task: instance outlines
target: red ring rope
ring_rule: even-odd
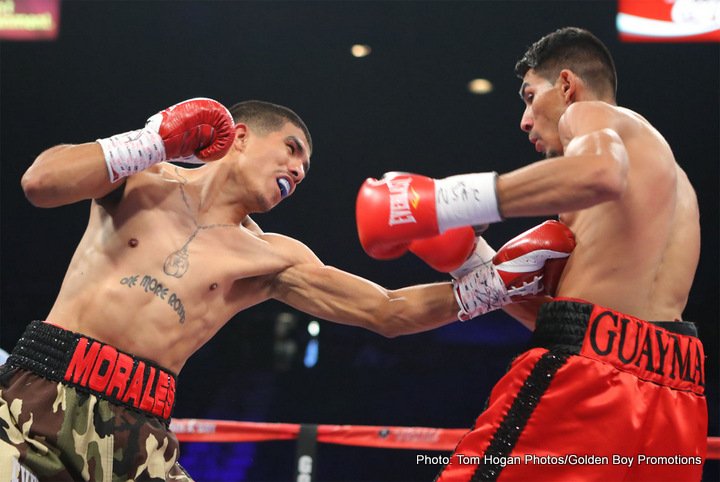
[[[452,451],[462,435],[466,433],[468,429],[429,428],[425,427],[373,426],[348,425],[317,425],[317,441],[322,443],[383,448]],[[284,423],[268,423],[198,419],[172,419],[171,428],[181,442],[249,442],[297,439],[300,429],[300,424]],[[720,437],[708,437],[707,459],[720,459]]]

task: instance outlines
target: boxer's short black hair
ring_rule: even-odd
[[[307,140],[309,152],[312,152],[312,139],[309,130],[303,120],[292,110],[284,106],[264,101],[256,100],[249,100],[235,104],[229,109],[235,123],[243,122],[247,124],[261,132],[266,133],[279,130],[288,122],[302,130]]]
[[[590,89],[603,96],[610,95],[614,100],[617,89],[617,76],[614,62],[608,49],[598,38],[588,31],[577,27],[566,27],[557,30],[543,37],[530,46],[522,57],[515,65],[515,72],[519,78],[523,79],[528,70],[533,69],[541,76],[554,84],[562,69],[570,69],[584,81]]]

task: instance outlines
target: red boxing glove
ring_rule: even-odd
[[[542,277],[542,294],[555,295],[559,278],[570,254],[574,249],[576,244],[574,235],[568,227],[559,221],[549,220],[515,237],[502,246],[493,259],[493,262],[505,283],[510,289],[530,282],[537,277]]]
[[[175,160],[183,162],[198,163],[212,161],[222,158],[229,150],[235,138],[234,122],[230,113],[222,104],[211,99],[197,98],[182,102],[160,112],[149,118],[143,129],[128,132],[97,141],[102,148],[110,179],[113,182],[148,168],[152,165],[167,160]]]
[[[376,259],[391,259],[399,257],[407,252],[410,242],[416,239],[429,237],[439,234],[435,209],[435,194],[434,181],[430,178],[418,175],[394,172],[385,174],[381,180],[369,178],[361,186],[356,202],[356,220],[360,243],[367,254]]]
[[[473,263],[470,267],[464,265],[461,269],[464,274],[453,282],[456,296],[460,309],[458,316],[463,321],[502,307],[507,304],[531,296],[555,293],[559,277],[569,256],[575,247],[575,239],[573,233],[563,224],[557,221],[548,221],[519,235],[508,242],[490,259],[487,244],[483,250],[484,254],[479,256],[473,255],[466,264]],[[476,254],[482,246],[479,242]]]
[[[175,159],[195,156],[200,160],[206,162],[220,159],[228,152],[235,137],[234,122],[230,113],[227,108],[215,100],[204,98],[195,98],[177,104],[162,111],[148,119],[146,127],[155,131],[161,136],[164,147],[166,159]]]
[[[413,253],[434,269],[438,271],[448,273],[457,269],[468,259],[475,249],[476,243],[476,237],[475,230],[470,227],[463,227],[451,229],[442,234],[427,238],[412,241],[409,246],[409,251]]]
[[[369,255],[378,259],[387,259],[400,256],[407,251],[409,243],[417,239],[428,238],[455,228],[480,225],[501,221],[496,195],[496,173],[492,172],[459,175],[437,180],[420,175],[395,172],[387,174],[380,180],[370,178],[363,183],[357,196],[356,211],[358,232],[361,244]]]

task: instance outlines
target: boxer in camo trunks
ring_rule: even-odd
[[[210,99],[189,99],[150,118],[145,128],[89,143],[57,146],[42,152],[21,179],[27,198],[36,206],[49,208],[91,199],[89,223],[72,259],[56,301],[44,321],[33,322],[3,368],[0,389],[0,475],[12,474],[20,464],[42,480],[182,480],[187,477],[178,466],[177,441],[167,428],[173,405],[176,378],[189,357],[237,313],[268,299],[278,300],[322,319],[366,328],[387,336],[419,332],[456,321],[458,309],[451,282],[425,284],[392,290],[322,263],[307,246],[289,237],[263,232],[248,215],[270,210],[294,192],[309,168],[312,145],[307,127],[295,113],[284,107],[260,101],[244,101],[229,109]],[[201,162],[200,168],[183,167],[164,161]]]
[[[6,364],[0,370],[0,469],[11,467],[10,458],[17,459],[23,468],[42,480],[65,481],[88,480],[166,480],[191,480],[178,463],[178,440],[168,429],[169,417],[174,403],[175,375],[147,360],[137,359],[106,344],[36,320],[29,325]],[[12,480],[10,474],[0,472],[0,480]]]

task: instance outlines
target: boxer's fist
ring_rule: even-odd
[[[563,223],[553,220],[549,220],[515,237],[503,245],[494,257],[493,262],[509,290],[521,287],[525,283],[530,283],[538,277],[542,279],[542,294],[554,295],[559,278],[570,254],[575,248],[575,237],[571,230]]]
[[[435,198],[434,181],[428,177],[398,172],[385,174],[381,180],[369,178],[364,182],[359,191],[356,203],[356,220],[360,243],[367,254],[376,259],[392,259],[403,255],[408,249],[410,242],[416,239],[429,237],[439,233],[435,211]]]
[[[152,129],[160,135],[165,151],[165,159],[176,159],[194,156],[204,162],[217,160],[226,155],[235,139],[235,124],[230,113],[224,105],[211,99],[197,98],[181,102],[158,113],[148,119],[147,128]]]
[[[230,112],[221,104],[211,99],[195,98],[175,105],[149,118],[144,128],[97,140],[102,149],[110,181],[114,182],[142,171],[155,164],[167,160],[175,160],[194,163],[200,163],[220,159],[230,150],[235,137],[234,123]]]
[[[231,115],[227,108],[215,100],[204,98],[195,98],[174,105],[149,118],[146,127],[158,133],[162,141],[165,152],[165,159],[171,160],[193,156],[204,162],[217,160],[223,157],[229,150],[235,137],[234,123]]]
[[[442,234],[427,238],[412,241],[409,246],[409,251],[413,253],[434,269],[441,272],[449,273],[463,265],[473,252],[476,245],[476,234],[474,229],[469,227],[451,229]]]
[[[497,174],[493,172],[466,174],[439,179],[413,174],[394,172],[385,175],[381,180],[367,179],[361,187],[357,198],[356,209],[358,232],[362,246],[370,256],[380,259],[396,257],[404,253],[412,241],[437,235],[454,228],[469,226],[478,226],[502,220],[499,209],[496,192]]]
[[[548,294],[554,294],[559,276],[566,261],[575,246],[574,236],[567,226],[557,221],[548,221],[519,235],[508,242],[493,255],[491,249],[485,244],[479,243],[475,251],[465,264],[459,277],[454,283],[456,298],[461,309],[458,315],[459,319],[466,320],[499,308],[514,301],[518,301],[527,297]]]

